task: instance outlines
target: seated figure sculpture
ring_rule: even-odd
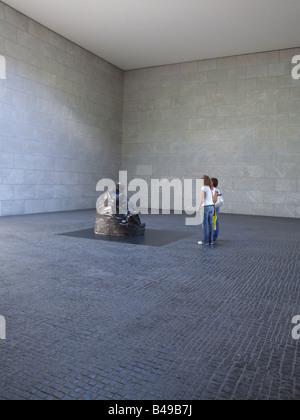
[[[97,210],[95,226],[95,235],[118,236],[139,236],[144,235],[146,225],[141,222],[139,213],[124,193],[124,187],[122,183],[117,182],[115,191],[109,190],[100,196],[97,202]]]

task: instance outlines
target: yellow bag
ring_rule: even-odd
[[[213,226],[215,232],[217,229],[217,216],[214,216],[213,219]]]
[[[218,218],[216,210],[215,211],[213,218],[213,228],[215,232],[217,229],[217,218]]]

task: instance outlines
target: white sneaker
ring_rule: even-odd
[[[199,240],[198,245],[203,245],[202,241],[200,241]]]

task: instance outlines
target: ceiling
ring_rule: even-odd
[[[3,0],[9,5],[38,22],[122,69],[126,70],[236,55],[298,47],[300,46],[300,0],[294,0]]]

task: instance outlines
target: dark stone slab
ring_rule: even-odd
[[[179,241],[188,237],[192,236],[192,234],[184,232],[179,232],[158,230],[150,229],[146,230],[144,236],[115,236],[117,237],[112,236],[98,235],[94,233],[94,229],[87,229],[73,232],[69,232],[60,234],[60,236],[72,237],[77,238],[110,242],[117,242],[126,244],[139,245],[158,247],[163,246]]]

